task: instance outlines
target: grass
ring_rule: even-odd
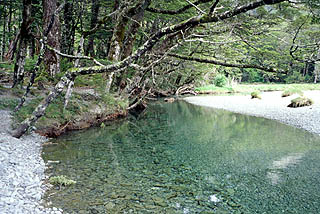
[[[286,89],[282,94],[282,97],[286,97],[290,96],[294,94],[299,94],[297,95],[303,96],[303,92],[301,90],[294,88],[288,88],[290,89]]]
[[[206,85],[208,86],[204,86],[196,88],[196,91],[199,93],[204,93],[204,94],[208,93],[219,94],[229,93],[233,93],[235,92],[233,88],[231,87],[218,87],[214,85]]]
[[[229,87],[217,87],[213,85],[209,85],[196,88],[196,91],[201,94],[217,94],[230,93],[234,93],[251,94],[252,91],[259,91],[263,92],[268,91],[282,91],[291,90],[302,91],[300,92],[307,90],[320,90],[320,84],[239,84],[232,87],[228,86]]]
[[[255,91],[251,93],[251,99],[258,98],[256,99],[261,99],[261,95],[259,91]]]
[[[14,110],[14,109],[18,104],[19,103],[19,99],[15,98],[1,98],[0,101],[0,109],[3,110]]]
[[[296,107],[310,106],[314,103],[313,100],[309,99],[311,98],[301,97],[297,97],[299,98],[296,98],[290,101],[292,102],[287,106],[289,107],[298,108]]]
[[[76,181],[73,180],[63,175],[59,175],[61,176],[54,176],[49,179],[49,183],[53,185],[62,186],[67,186],[71,185],[76,184]]]
[[[63,102],[63,97],[60,97],[57,99],[47,108],[45,116],[43,117],[39,120],[40,124],[47,124],[48,121],[52,121],[53,120],[58,122],[62,124],[68,121],[73,117],[76,115],[78,115],[82,112],[79,106],[78,102],[70,101],[68,107],[64,110],[63,111],[64,100]],[[38,97],[38,98],[33,99],[25,105],[17,112],[14,113],[14,119],[16,122],[20,122],[24,120],[30,116],[37,105],[41,102],[43,98],[42,97]]]
[[[66,109],[64,109],[64,96],[60,96],[50,104],[46,110],[46,114],[41,118],[39,120],[36,127],[41,129],[45,127],[58,126],[76,120],[80,118],[86,118],[90,115],[94,116],[91,110],[96,108],[100,105],[100,109],[104,109],[102,114],[109,114],[117,112],[119,110],[124,110],[127,106],[127,102],[113,97],[112,95],[104,95],[101,97],[96,97],[92,96],[88,101],[85,94],[80,94],[74,93],[70,100]],[[24,120],[30,116],[34,110],[43,99],[43,97],[38,97],[31,100],[22,107],[19,111],[14,113],[14,121],[18,123]],[[10,100],[6,101],[1,99],[0,105],[0,109],[8,107],[13,110],[19,100],[15,101]]]

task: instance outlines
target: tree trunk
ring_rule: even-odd
[[[108,59],[115,62],[119,61],[121,58],[121,53],[125,36],[125,30],[128,22],[128,18],[123,15],[125,14],[121,13],[120,13],[117,18],[115,27],[112,38],[111,39],[110,47],[108,55]],[[106,93],[109,93],[112,85],[113,81],[114,72],[111,72],[108,77],[107,83],[106,86]]]
[[[73,54],[73,44],[74,46],[73,37],[75,30],[74,24],[75,22],[73,14],[74,12],[74,1],[70,2],[70,0],[65,0],[64,13],[63,11],[64,16],[63,20],[64,20],[62,39],[62,43],[61,48],[63,53],[72,54]]]
[[[92,0],[91,16],[91,20],[90,29],[93,29],[95,26],[98,20],[98,16],[99,12],[100,4],[98,0]],[[88,39],[88,43],[85,51],[85,55],[95,57],[94,44],[94,37],[96,37],[92,34],[91,34]]]
[[[44,56],[44,63],[46,70],[52,77],[56,76],[57,73],[60,73],[60,56],[56,55],[54,52],[47,49]],[[47,40],[48,45],[55,49],[60,51],[60,22],[57,14],[55,17],[54,23],[51,30],[48,35]],[[43,0],[43,22],[44,24],[43,29],[47,29],[52,15],[56,10],[57,8],[57,0]]]
[[[25,61],[27,50],[27,46],[30,35],[30,29],[32,21],[31,16],[32,0],[23,0],[23,7],[22,16],[23,20],[21,25],[20,34],[19,46],[15,64],[14,71],[13,82],[13,86],[11,87],[14,87],[22,82],[24,75],[24,69]]]
[[[0,44],[2,45],[1,53],[0,53],[2,61],[4,61],[5,50],[6,46],[6,27],[7,21],[6,6],[6,1],[4,1],[3,12],[3,24],[2,39]]]

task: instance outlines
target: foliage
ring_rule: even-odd
[[[255,92],[251,92],[251,99],[258,98],[256,99],[261,99],[261,95],[259,91],[253,91]]]
[[[213,84],[214,82],[214,85],[218,87],[222,87],[226,86],[228,82],[227,78],[223,75],[222,74],[218,74],[214,79]]]
[[[26,72],[31,72],[35,67],[37,60],[37,56],[36,56],[32,58],[26,58],[25,67],[24,67]]]
[[[54,176],[49,178],[49,183],[53,185],[62,186],[69,186],[77,183],[73,180],[63,175],[59,175],[61,176]]]
[[[7,62],[3,63],[4,62],[0,63],[0,71],[4,70],[5,71],[9,72],[13,72],[14,66],[14,64],[12,63]]]
[[[68,69],[73,67],[73,63],[68,59],[67,58],[63,58],[60,63],[60,69],[62,73],[66,72]]]
[[[299,98],[296,98],[290,101],[292,102],[288,105],[288,107],[292,107],[294,108],[308,106],[312,105],[314,103],[313,100],[309,99],[311,98],[301,97],[297,97]]]
[[[44,85],[48,84],[51,79],[52,81],[52,79],[47,72],[43,71],[42,71],[38,73],[35,79],[35,82],[38,88],[39,89],[43,89]]]
[[[307,77],[304,77],[301,73],[297,71],[293,71],[291,75],[289,75],[284,79],[285,83],[301,83],[305,82],[306,78]]]
[[[196,92],[201,93],[209,93],[218,94],[231,93],[235,92],[233,88],[231,87],[218,87],[214,85],[205,85],[207,86],[202,86],[195,89]]]
[[[259,71],[255,69],[246,69],[242,74],[242,81],[250,83],[264,82],[264,78],[263,77],[262,72]]]

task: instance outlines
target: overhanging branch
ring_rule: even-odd
[[[190,61],[195,61],[197,62],[211,64],[218,65],[226,67],[245,68],[252,68],[262,70],[267,72],[278,73],[284,73],[283,71],[279,71],[271,67],[267,66],[262,66],[251,64],[246,64],[228,63],[219,61],[211,59],[207,59],[189,56],[184,56],[176,54],[170,53],[172,54],[168,54],[168,56]]]

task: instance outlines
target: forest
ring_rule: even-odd
[[[66,106],[72,94],[72,89],[78,87],[99,88],[101,94],[109,94],[120,99],[128,100],[128,110],[139,107],[147,97],[153,97],[192,92],[196,87],[212,83],[216,76],[222,77],[233,83],[318,83],[320,73],[320,2],[316,0],[162,0],[155,1],[149,0],[41,0],[0,0],[0,78],[4,80],[8,75],[10,88],[23,88],[24,92],[16,108],[17,112],[24,104],[32,88],[49,91],[30,116],[23,121],[13,136],[20,137],[40,118],[44,115],[47,108],[54,100],[63,95]]]

